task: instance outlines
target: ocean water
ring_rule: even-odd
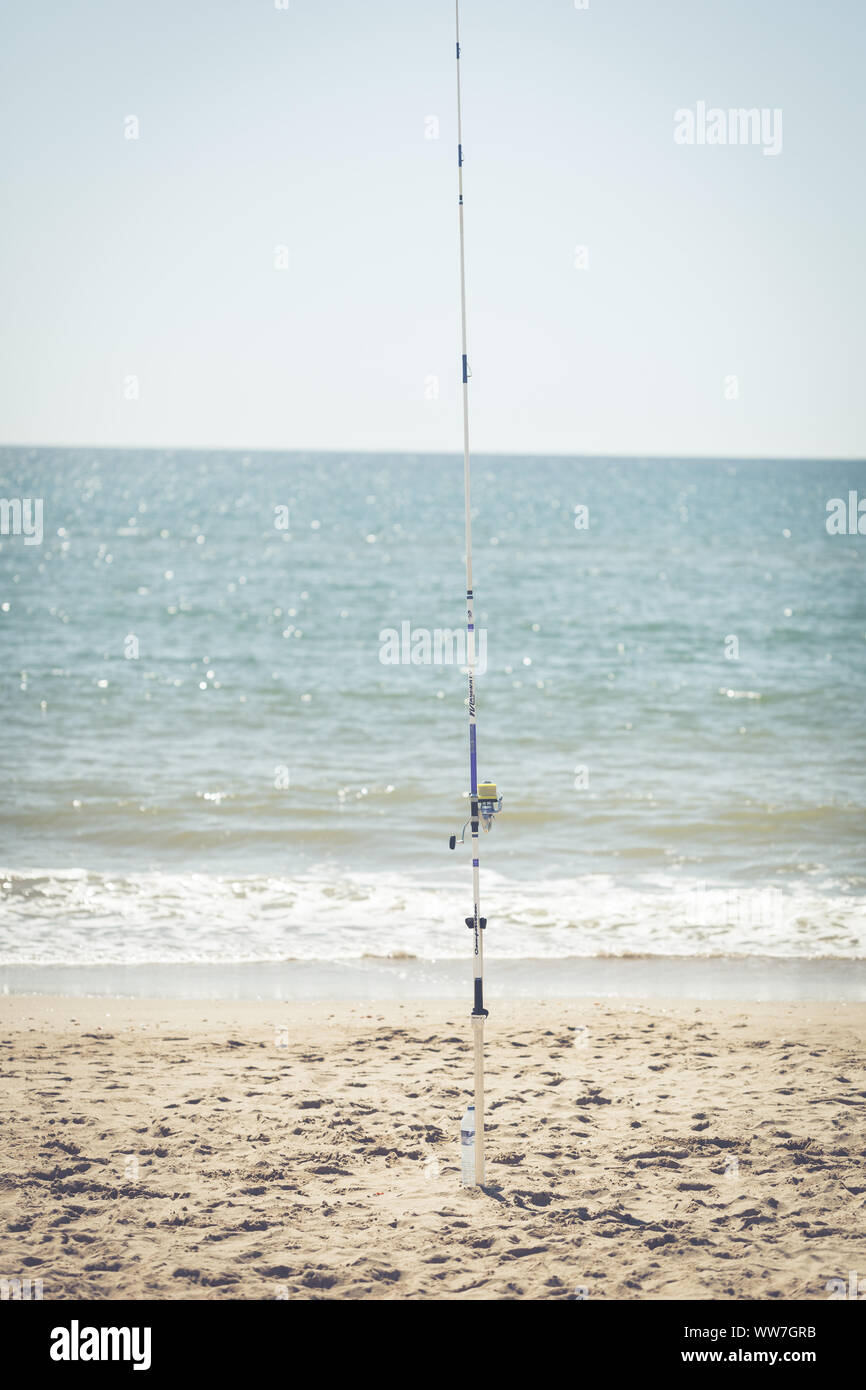
[[[425,634],[461,629],[464,618],[462,461],[458,457],[10,449],[0,450],[0,497],[42,499],[43,541],[0,535],[0,640],[3,724],[0,812],[0,961],[10,964],[333,961],[404,957],[427,961],[468,958],[471,875],[468,847],[446,846],[467,816],[466,688],[459,662],[426,660]],[[866,499],[866,464],[480,457],[473,472],[476,623],[485,632],[487,669],[478,679],[479,775],[498,781],[505,808],[480,850],[488,961],[621,956],[866,957],[866,535],[828,535],[827,503],[857,490]],[[388,661],[387,631],[411,634],[396,665]]]

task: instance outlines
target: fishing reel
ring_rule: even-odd
[[[502,797],[498,796],[496,784],[492,782],[482,782],[477,788],[478,814],[485,832],[489,832],[493,822],[493,818],[502,810],[503,801]],[[449,848],[454,849],[458,843],[464,843],[466,829],[472,822],[474,816],[464,823],[459,840],[455,834],[449,837]]]

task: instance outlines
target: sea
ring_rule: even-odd
[[[0,826],[0,989],[8,991],[240,993],[303,997],[467,992],[472,965],[470,844],[448,845],[469,816],[463,464],[459,456],[4,447],[0,452],[0,680],[2,703]],[[479,847],[486,972],[492,994],[649,991],[767,995],[866,998],[866,533],[866,462],[477,456],[472,464],[479,777],[496,783],[504,805]]]

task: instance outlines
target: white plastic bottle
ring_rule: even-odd
[[[475,1186],[475,1180],[475,1110],[474,1105],[468,1105],[461,1122],[460,1139],[461,1163],[461,1182],[463,1186]]]

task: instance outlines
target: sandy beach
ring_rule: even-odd
[[[497,1004],[488,1023],[488,1173],[484,1191],[459,1188],[457,1130],[471,1072],[468,1020],[457,1003],[306,1004],[6,997],[2,1002],[4,1124],[0,1160],[3,1276],[42,1279],[43,1299],[581,1299],[827,1299],[827,1283],[866,1266],[862,1038],[866,1007],[857,1003],[518,1002]]]

